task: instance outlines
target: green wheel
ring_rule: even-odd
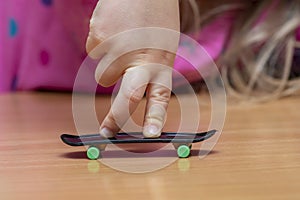
[[[89,147],[87,151],[87,157],[91,160],[95,160],[99,158],[100,156],[100,150],[96,147]]]
[[[179,158],[187,158],[190,154],[190,147],[186,145],[181,145],[177,150],[177,154]]]

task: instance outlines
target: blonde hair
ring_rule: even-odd
[[[292,94],[300,89],[300,77],[292,77],[291,75],[295,48],[300,48],[300,43],[295,40],[295,31],[300,25],[300,1],[296,0],[283,1],[279,0],[265,0],[263,1],[255,1],[239,4],[239,8],[242,9],[237,20],[228,45],[224,53],[219,60],[224,83],[229,94],[240,99],[250,101],[265,101]],[[205,18],[209,18],[226,10],[232,9],[234,5],[221,5],[213,10]],[[187,24],[183,20],[182,24]]]

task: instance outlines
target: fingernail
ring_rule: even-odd
[[[100,130],[100,134],[104,137],[107,138],[110,138],[114,136],[113,132],[107,128],[103,128]]]
[[[154,137],[159,136],[160,130],[156,125],[150,125],[146,127],[146,133],[147,135],[145,136]]]

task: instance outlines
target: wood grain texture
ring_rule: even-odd
[[[18,93],[0,96],[0,199],[6,200],[27,199],[134,199],[225,199],[233,200],[248,199],[300,199],[300,111],[300,96],[291,97],[268,103],[256,105],[228,106],[225,127],[218,143],[210,154],[203,159],[193,156],[188,159],[177,160],[167,167],[150,173],[136,174],[126,173],[115,170],[97,161],[90,161],[85,158],[85,148],[68,147],[59,140],[61,132],[76,133],[72,115],[72,99],[70,94],[40,93]],[[173,97],[168,112],[167,130],[177,130],[180,113],[177,101]],[[204,128],[209,122],[210,110],[205,97],[198,97],[201,101],[201,124],[199,129]],[[97,97],[96,101],[99,121],[109,109],[110,97]],[[133,165],[149,165],[133,158],[125,158],[116,159],[120,166]],[[144,101],[135,114],[136,121],[140,123]],[[142,146],[136,147],[130,146],[141,150]],[[154,159],[166,159],[163,157]]]

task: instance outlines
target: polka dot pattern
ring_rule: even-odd
[[[17,35],[18,31],[18,26],[16,21],[14,20],[16,19],[11,18],[9,21],[9,36],[11,37],[15,37]]]
[[[47,51],[43,50],[40,52],[40,60],[43,66],[45,66],[49,63],[50,59],[49,53]]]
[[[42,1],[42,5],[43,4],[46,6],[51,6],[53,4],[53,0],[40,0]]]
[[[86,56],[84,48],[86,34],[88,33],[88,17],[90,17],[97,0],[34,0],[33,3],[29,3],[25,0],[18,2],[15,6],[13,1],[0,0],[0,7],[4,9],[10,9],[0,14],[3,19],[0,23],[0,38],[4,41],[3,45],[9,47],[8,51],[4,50],[0,52],[1,56],[8,59],[0,59],[0,69],[10,73],[0,74],[0,94],[2,91],[29,90],[33,90],[39,88],[51,89],[55,88],[63,90],[69,89],[72,90],[75,78],[81,62]],[[64,74],[63,80],[57,74]],[[94,73],[92,68],[91,75]]]

